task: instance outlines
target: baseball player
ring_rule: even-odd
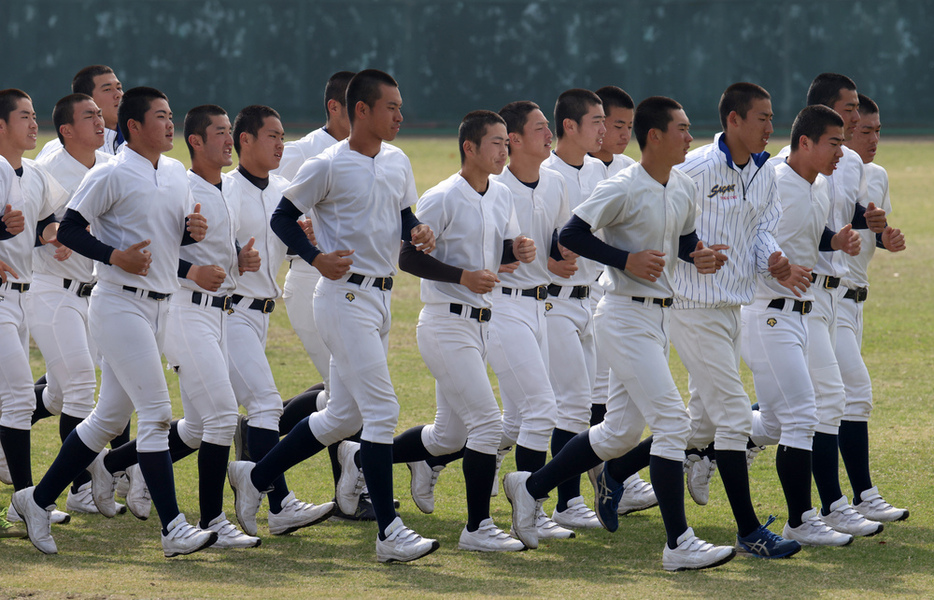
[[[162,544],[165,557],[191,553],[213,544],[218,534],[191,526],[178,509],[167,437],[172,409],[161,361],[169,296],[178,290],[179,245],[203,239],[208,225],[197,204],[192,207],[185,170],[181,163],[161,155],[173,147],[172,113],[166,96],[157,89],[142,87],[127,91],[119,108],[119,122],[128,139],[127,147],[114,161],[98,166],[86,176],[72,198],[59,232],[62,243],[99,263],[99,281],[92,292],[89,314],[89,327],[102,356],[101,374],[103,391],[92,413],[67,437],[56,459],[38,485],[14,492],[13,505],[25,521],[32,543],[45,554],[58,552],[49,527],[50,512],[58,495],[87,467],[93,476],[102,466],[104,446],[123,430],[133,410],[139,414],[138,460],[162,524]],[[97,507],[106,516],[113,516],[104,504]]]
[[[558,236],[560,242],[574,252],[608,265],[603,277],[606,290],[595,315],[601,351],[607,353],[612,370],[621,381],[608,400],[605,421],[573,437],[549,464],[535,473],[513,472],[504,477],[504,488],[513,508],[513,525],[521,540],[532,548],[538,546],[532,519],[535,504],[560,482],[625,453],[637,443],[642,431],[642,418],[630,419],[631,413],[640,413],[655,435],[652,447],[651,476],[668,537],[662,556],[665,570],[701,569],[726,563],[736,554],[732,547],[714,546],[696,538],[684,515],[682,461],[690,420],[669,370],[667,329],[673,264],[664,257],[674,256],[693,261],[700,272],[712,273],[723,264],[725,256],[699,241],[694,230],[693,182],[673,166],[682,162],[690,144],[689,122],[680,104],[669,98],[654,97],[645,100],[636,108],[634,128],[642,153],[641,162],[598,184],[589,198],[573,210],[574,215]],[[610,530],[617,528],[615,502],[602,502],[604,494],[621,495],[621,487],[606,476],[605,468],[599,478],[600,520]],[[594,236],[600,230],[606,242]],[[646,248],[638,252],[624,249]]]
[[[881,522],[901,521],[908,518],[909,510],[894,507],[884,500],[872,482],[869,467],[869,452],[868,421],[872,407],[871,381],[861,354],[861,346],[863,327],[863,307],[869,291],[868,265],[877,246],[896,253],[906,248],[904,237],[900,230],[887,225],[883,233],[874,235],[866,230],[861,231],[862,243],[860,254],[854,257],[847,256],[847,273],[841,282],[844,293],[838,304],[835,350],[846,393],[846,404],[839,431],[839,447],[853,491],[853,507],[868,519]],[[860,120],[852,138],[845,145],[855,151],[863,162],[867,189],[866,199],[885,211],[887,218],[891,216],[887,174],[884,168],[873,162],[879,140],[881,125],[878,105],[865,95],[858,94]]]
[[[420,223],[410,210],[416,199],[414,179],[407,156],[386,141],[394,140],[402,122],[401,95],[394,79],[382,71],[366,70],[356,74],[347,87],[347,105],[351,122],[351,136],[305,163],[285,193],[271,224],[279,237],[324,276],[316,288],[314,300],[316,321],[331,354],[329,405],[298,425],[260,463],[234,462],[227,468],[241,524],[253,521],[263,491],[285,470],[363,427],[361,443],[345,442],[340,447],[342,475],[337,500],[346,514],[356,509],[365,478],[379,526],[376,548],[379,562],[412,561],[435,551],[440,545],[406,527],[396,514],[392,500],[392,435],[398,420],[399,405],[392,388],[386,357],[390,324],[390,290],[402,238],[426,252],[434,248],[434,235],[428,226]],[[313,209],[320,251],[308,240],[296,219]]]
[[[71,86],[72,92],[90,96],[101,110],[105,128],[104,135],[104,143],[99,149],[105,153],[113,156],[126,141],[118,126],[118,108],[123,95],[122,85],[110,66],[103,65],[93,65],[82,68],[74,77]],[[36,160],[44,159],[50,153],[59,149],[63,146],[63,141],[55,137],[44,145]]]
[[[466,114],[459,127],[460,171],[426,192],[418,201],[417,215],[437,233],[437,248],[432,259],[407,242],[400,256],[400,267],[421,277],[422,301],[426,304],[419,317],[418,340],[422,356],[436,380],[437,413],[433,424],[413,427],[393,440],[393,461],[407,463],[412,471],[413,498],[422,512],[431,513],[435,504],[430,487],[437,477],[427,459],[454,454],[463,456],[468,518],[459,540],[460,549],[480,551],[520,551],[524,545],[498,528],[490,517],[490,490],[496,474],[496,459],[502,435],[501,414],[486,373],[486,353],[490,350],[492,313],[498,315],[495,299],[500,266],[520,260],[528,264],[536,257],[534,240],[517,234],[520,230],[510,188],[490,178],[503,172],[509,149],[507,126],[501,115],[488,111],[476,111]],[[418,496],[420,476],[427,484],[429,497]],[[441,262],[440,266],[419,266],[419,258],[424,262]]]
[[[732,259],[714,275],[701,274],[691,263],[676,264],[673,279],[675,295],[671,320],[671,339],[689,373],[691,431],[686,448],[704,450],[689,453],[687,488],[696,502],[706,505],[708,485],[696,490],[692,484],[698,479],[708,483],[713,462],[718,466],[737,525],[737,551],[763,558],[784,558],[800,551],[800,543],[777,536],[759,522],[751,501],[746,460],[746,446],[752,427],[752,411],[739,374],[740,352],[740,306],[753,302],[757,277],[770,277],[797,296],[810,287],[810,271],[797,265],[791,265],[773,236],[782,212],[774,177],[774,168],[765,149],[773,129],[770,94],[759,85],[739,82],[728,87],[721,97],[718,110],[723,131],[715,137],[713,143],[690,152],[679,169],[695,181],[696,227],[699,236],[727,248]],[[713,443],[715,450],[705,450]]]
[[[596,371],[596,350],[593,326],[593,311],[590,296],[598,274],[597,264],[585,258],[548,262],[553,274],[549,294],[550,308],[547,313],[550,379],[556,397],[558,418],[552,435],[551,454],[556,456],[568,441],[589,427]],[[568,192],[568,201],[571,212],[586,199],[605,175],[604,164],[587,154],[599,151],[606,131],[604,110],[600,98],[590,90],[572,89],[562,93],[557,100],[554,112],[557,136],[556,149],[542,165],[558,172],[564,179]],[[569,528],[598,528],[600,524],[594,512],[585,504],[580,492],[580,477],[568,479],[558,486],[557,503],[552,519],[560,525]],[[534,471],[544,465],[544,452],[536,469],[516,467],[521,470]]]
[[[809,374],[809,356],[814,350],[809,322],[816,292],[813,285],[802,291],[800,286],[788,288],[775,279],[759,277],[754,302],[741,308],[741,343],[743,359],[752,371],[759,407],[754,413],[751,441],[758,446],[778,443],[776,467],[788,507],[788,520],[781,536],[806,545],[846,545],[852,542],[853,535],[836,531],[811,506],[812,441],[818,422],[818,403],[813,371]],[[774,238],[790,263],[811,270],[817,265],[819,251],[859,252],[859,237],[848,222],[837,233],[826,227],[831,207],[827,179],[819,176],[832,174],[843,154],[844,120],[831,109],[819,105],[806,107],[798,115],[792,127],[791,147],[787,159],[776,163],[775,172],[782,213]]]
[[[588,153],[593,157],[603,162],[606,169],[606,177],[611,177],[623,169],[632,165],[635,161],[624,154],[631,140],[635,104],[630,95],[617,86],[604,86],[595,92],[602,102],[606,116],[605,123],[607,131],[602,140],[600,150]]]

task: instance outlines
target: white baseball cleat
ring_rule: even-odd
[[[845,546],[851,543],[854,539],[853,535],[837,532],[818,517],[818,509],[812,508],[801,515],[802,524],[796,527],[791,527],[787,521],[783,529],[782,538],[794,540],[803,545],[816,546]]]
[[[701,455],[694,453],[690,453],[686,455],[684,463],[684,469],[686,476],[686,486],[691,497],[697,505],[706,505],[709,500],[709,486],[711,479],[717,468],[716,461],[705,455]]]
[[[257,532],[256,515],[266,493],[257,489],[252,483],[250,476],[255,464],[247,461],[234,461],[228,464],[228,479],[235,496],[235,510],[237,519],[243,529],[248,535],[255,536]]]
[[[365,486],[363,471],[356,465],[355,457],[360,447],[359,443],[345,440],[341,442],[338,448],[338,461],[341,466],[341,473],[336,490],[336,500],[342,512],[346,514],[353,514],[359,503],[359,499]]]
[[[406,463],[411,473],[411,479],[410,488],[413,500],[419,510],[426,514],[431,514],[434,509],[434,491],[440,472],[445,468],[444,464],[433,467],[429,466],[426,461]]]
[[[210,546],[216,542],[218,538],[217,532],[204,530],[189,524],[186,520],[184,514],[180,513],[167,527],[168,533],[161,536],[162,545],[165,557],[170,558],[175,556],[191,554]]]
[[[132,514],[137,518],[141,520],[145,520],[149,518],[152,507],[150,493],[138,463],[129,467],[126,471],[126,476],[129,482],[128,490],[125,497],[127,506]]]
[[[269,512],[268,521],[269,530],[272,535],[285,535],[298,529],[316,524],[329,518],[337,508],[335,502],[327,502],[321,505],[303,502],[296,499],[294,492],[290,491],[288,495],[282,500],[280,512],[276,513]]]
[[[863,516],[874,521],[883,522],[892,522],[906,520],[909,516],[909,510],[895,507],[884,500],[879,493],[878,487],[873,487],[861,493],[861,497],[862,501],[853,508]]]
[[[677,546],[673,549],[666,544],[663,553],[663,568],[668,571],[696,570],[719,566],[731,560],[737,554],[733,546],[715,546],[698,538],[694,534],[693,529],[689,527],[677,540]]]
[[[51,535],[51,513],[54,508],[54,504],[44,508],[40,507],[35,501],[33,495],[35,488],[34,486],[13,493],[10,505],[23,515],[23,520],[26,526],[28,536],[30,540],[37,549],[46,554],[57,554],[57,547]]]
[[[559,525],[565,528],[572,529],[593,529],[602,528],[596,513],[587,506],[580,495],[568,501],[566,510],[559,512],[556,508],[553,512],[551,519]]]
[[[224,512],[212,520],[205,531],[212,531],[217,534],[217,538],[211,547],[224,549],[241,548],[251,548],[260,546],[261,540],[259,537],[249,536],[238,530],[227,518]]]
[[[524,550],[525,546],[521,541],[512,537],[496,526],[491,517],[481,521],[478,529],[472,533],[465,528],[460,535],[458,547],[463,550],[486,552],[511,552]]]
[[[538,539],[567,539],[574,538],[576,535],[574,531],[561,526],[548,516],[542,508],[542,501],[536,501],[536,513],[535,526],[538,533]]]
[[[531,474],[527,472],[516,472],[505,475],[503,482],[503,487],[508,500],[512,506],[512,530],[519,539],[527,548],[534,549],[538,547],[538,529],[536,525],[536,515],[539,505],[526,488],[526,483]]]
[[[99,512],[106,517],[111,518],[118,514],[118,511],[114,497],[115,491],[115,480],[114,475],[104,467],[104,459],[110,450],[105,448],[97,456],[87,468],[87,470],[91,477],[92,493],[93,500]]]
[[[423,537],[404,525],[401,518],[397,516],[385,530],[385,540],[377,537],[376,548],[378,562],[409,562],[427,555],[438,549],[440,545],[436,540]]]
[[[56,509],[53,507],[50,514],[51,524],[66,524],[70,522],[71,518],[70,514]],[[23,518],[19,514],[12,502],[7,511],[7,519],[12,523],[23,522]]]
[[[884,527],[882,523],[867,519],[850,505],[845,495],[830,505],[830,514],[820,516],[821,520],[836,531],[855,536],[873,536],[882,531]]]
[[[624,489],[617,510],[618,515],[625,515],[634,512],[644,510],[656,506],[658,502],[652,485],[641,478],[637,473],[627,478],[623,483]]]
[[[116,474],[115,493],[116,496],[122,498],[126,498],[129,491],[129,480],[125,472]]]

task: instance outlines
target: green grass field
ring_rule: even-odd
[[[375,560],[373,524],[327,523],[283,537],[263,536],[263,546],[253,550],[209,551],[170,560],[162,558],[157,518],[142,523],[128,514],[111,519],[77,514],[70,524],[52,528],[61,554],[42,556],[27,540],[0,539],[3,575],[0,579],[0,598],[289,598],[356,597],[362,598],[487,597],[781,598],[934,597],[934,421],[930,397],[934,388],[933,285],[927,274],[934,248],[928,181],[934,158],[934,140],[891,140],[882,143],[877,161],[888,169],[895,212],[890,222],[906,231],[909,249],[898,256],[879,251],[871,269],[873,288],[867,304],[863,354],[874,379],[875,409],[870,426],[874,479],[890,502],[912,509],[909,521],[885,526],[885,532],[843,548],[806,548],[791,560],[773,562],[739,557],[724,567],[708,571],[671,574],[660,569],[664,533],[657,509],[624,517],[615,535],[601,530],[579,532],[577,539],[545,543],[537,550],[505,556],[461,552],[455,548],[465,517],[462,474],[456,463],[441,474],[434,515],[422,515],[411,502],[405,465],[395,467],[396,493],[406,525],[441,541],[442,548],[430,557],[407,565],[380,565]],[[414,328],[419,306],[417,280],[403,273],[394,287],[390,366],[402,408],[398,431],[433,419],[433,382],[417,351]],[[288,398],[320,380],[281,308],[274,313],[267,351],[282,396]],[[450,138],[403,138],[398,143],[411,157],[420,193],[458,169],[456,143]],[[714,543],[733,544],[735,530],[719,477],[714,478],[709,506],[697,507],[686,495],[688,520],[700,536]],[[754,463],[750,476],[759,517],[778,516],[772,530],[780,531],[787,514],[774,469],[774,449],[769,449]],[[302,500],[321,502],[331,499],[333,491],[325,453],[288,472],[289,483]],[[59,450],[57,419],[46,419],[33,428],[33,473],[37,482]],[[198,517],[196,463],[192,457],[175,466],[179,504],[192,521]],[[493,501],[493,517],[500,526],[509,528],[509,504],[502,494]],[[686,373],[674,353],[671,366],[681,390],[686,392]],[[176,378],[167,372],[177,416],[182,416]],[[8,505],[12,487],[0,487],[0,503]],[[39,353],[32,355],[35,376],[44,371]],[[178,139],[174,157],[187,160],[183,143]],[[224,505],[233,516],[232,493]],[[504,469],[515,469],[510,456]],[[266,520],[260,513],[260,534]],[[748,392],[754,397],[747,371]]]

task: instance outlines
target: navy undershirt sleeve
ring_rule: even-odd
[[[62,244],[84,256],[96,261],[109,265],[111,255],[115,249],[94,237],[87,229],[89,222],[78,212],[72,209],[67,209],[58,231],[57,238]]]
[[[690,255],[696,248],[699,238],[695,230],[688,234],[680,236],[679,243],[678,257],[685,262],[694,263],[694,259]]]
[[[518,257],[517,259],[514,253],[514,239],[508,239],[503,241],[503,251],[501,259],[501,264],[509,264],[513,263],[518,262]]]
[[[0,241],[10,239],[14,236],[7,231],[6,223],[0,221]]]
[[[423,279],[458,284],[463,273],[463,269],[446,264],[430,255],[420,251],[419,252],[411,242],[407,241],[402,243],[399,259],[399,267],[404,271]]]
[[[180,258],[178,266],[177,274],[179,278],[186,278],[190,270],[193,265],[188,261]]]
[[[884,235],[880,232],[875,234],[875,240],[876,248],[886,249],[885,248],[885,244],[884,246],[882,235]]]
[[[561,254],[559,246],[558,237],[558,233],[556,229],[552,235],[552,239],[550,251],[550,257],[556,261],[565,260]]]
[[[414,228],[422,223],[417,218],[410,207],[406,207],[401,211],[402,233],[402,239],[407,242],[411,242],[411,233]]]
[[[868,224],[865,217],[866,208],[858,203],[855,206],[854,216],[851,221],[851,225],[853,229],[868,229]]]
[[[54,214],[53,214],[37,222],[36,237],[34,247],[40,247],[44,245],[40,238],[41,234],[47,226],[57,221],[56,220]]]
[[[322,251],[310,243],[304,231],[298,223],[298,219],[302,216],[302,213],[288,198],[283,197],[271,217],[270,224],[273,231],[288,247],[290,253],[300,256],[310,265]]]
[[[819,244],[819,251],[825,252],[834,251],[831,241],[836,232],[825,226],[824,232],[822,234]]]
[[[609,266],[624,270],[628,260],[629,252],[613,247],[599,239],[592,233],[590,224],[574,214],[559,232],[559,241],[563,246],[580,255]]]

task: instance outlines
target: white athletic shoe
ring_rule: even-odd
[[[115,489],[115,479],[113,474],[107,470],[104,464],[104,459],[110,450],[104,448],[86,469],[91,476],[92,492],[92,498],[99,512],[106,517],[111,518],[118,514],[118,511],[114,497]]]
[[[624,480],[624,488],[617,511],[618,515],[625,515],[633,512],[640,511],[656,506],[658,502],[652,485],[641,478],[637,473]]]
[[[801,545],[818,546],[845,546],[851,543],[855,537],[851,535],[837,532],[825,523],[818,515],[818,510],[813,508],[802,514],[802,524],[796,527],[792,527],[786,522],[782,534],[782,538],[798,541]]]
[[[574,531],[563,527],[547,516],[542,507],[542,501],[536,501],[536,513],[535,526],[538,533],[538,539],[565,539],[574,538],[576,535]]]
[[[165,557],[170,558],[175,556],[191,554],[210,546],[219,539],[217,532],[204,530],[192,525],[187,522],[184,514],[180,513],[167,527],[168,533],[161,536],[162,545]]]
[[[856,536],[872,536],[882,531],[884,527],[882,523],[867,519],[850,505],[847,497],[843,496],[830,506],[830,512],[826,515],[821,514],[821,520],[836,531]]]
[[[12,485],[12,480],[7,461],[4,453],[0,445],[0,482],[7,485]]]
[[[534,549],[538,547],[538,530],[536,526],[536,513],[540,506],[526,489],[526,482],[532,473],[526,472],[514,472],[506,475],[503,480],[503,487],[508,500],[512,506],[512,529],[516,536],[527,548]]]
[[[460,535],[458,547],[463,550],[486,552],[512,552],[525,550],[525,545],[520,541],[512,537],[496,526],[491,517],[481,521],[478,529],[472,533],[465,528]]]
[[[248,535],[255,536],[257,532],[256,516],[266,492],[258,490],[252,483],[250,475],[256,463],[244,461],[234,461],[228,464],[228,479],[235,496],[235,510],[237,519],[243,529]]]
[[[126,473],[125,472],[116,474],[115,493],[116,496],[122,498],[126,498],[129,491],[130,483]]]
[[[303,502],[296,499],[294,492],[290,491],[288,495],[282,500],[280,512],[276,513],[270,512],[268,516],[268,522],[269,530],[272,535],[285,535],[298,529],[316,524],[329,518],[336,511],[336,504],[332,502],[327,502],[321,505]]]
[[[211,547],[224,549],[239,548],[251,548],[260,546],[261,540],[259,537],[249,536],[238,530],[227,518],[224,512],[212,520],[205,531],[212,531],[217,534],[217,538]]]
[[[404,525],[401,518],[397,516],[384,531],[386,537],[383,541],[377,537],[376,546],[377,558],[379,562],[409,562],[427,555],[438,549],[440,545],[437,540],[423,537]]]
[[[554,510],[551,518],[556,523],[564,528],[573,529],[597,529],[602,527],[597,517],[595,512],[588,507],[580,495],[568,501],[567,508],[563,511]]]
[[[341,466],[341,474],[336,489],[336,500],[341,510],[346,514],[353,514],[359,503],[359,498],[365,486],[365,481],[362,469],[357,467],[354,458],[360,447],[359,443],[345,440],[341,442],[338,448],[338,460]]]
[[[878,487],[873,487],[861,493],[862,501],[854,507],[859,513],[868,519],[880,522],[892,522],[906,520],[909,516],[909,509],[896,508],[884,500],[879,493]]]
[[[69,513],[57,510],[53,507],[50,514],[50,519],[52,524],[66,524],[70,522],[71,518]],[[7,520],[12,523],[23,522],[23,518],[19,514],[11,502],[7,512]]]
[[[731,560],[736,554],[735,548],[731,546],[715,546],[698,538],[694,534],[693,529],[689,527],[677,540],[677,547],[671,550],[666,542],[663,553],[663,568],[668,571],[696,570],[719,566]]]
[[[497,450],[495,472],[491,492],[491,497],[496,497],[499,493],[499,476],[504,459],[512,449],[512,446]]]
[[[51,513],[55,506],[54,504],[44,508],[40,507],[35,501],[33,495],[35,486],[14,492],[11,501],[11,507],[16,509],[23,517],[29,539],[37,549],[46,554],[57,554],[57,547],[51,535]],[[10,520],[9,515],[9,511],[6,519]]]
[[[445,468],[444,464],[433,467],[429,466],[426,461],[406,463],[411,473],[411,480],[410,487],[413,500],[419,510],[426,514],[431,514],[434,509],[434,490],[439,474]]]
[[[686,476],[686,486],[689,493],[694,502],[699,505],[706,505],[709,500],[709,487],[710,481],[717,468],[715,460],[711,460],[708,456],[703,456],[694,453],[690,453],[686,455],[684,463],[684,469]]]
[[[81,514],[98,514],[99,512],[93,501],[91,489],[91,483],[87,482],[79,487],[77,492],[72,491],[69,487],[66,503],[66,509],[70,512]]]
[[[126,476],[129,482],[129,487],[125,497],[127,505],[131,513],[137,518],[141,520],[145,520],[149,518],[152,507],[152,503],[150,493],[140,468],[138,464],[134,464],[126,470]]]

